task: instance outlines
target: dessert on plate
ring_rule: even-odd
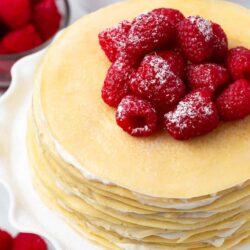
[[[250,237],[250,137],[250,31],[245,28],[250,21],[250,11],[242,7],[225,1],[207,0],[191,0],[187,3],[183,0],[131,0],[112,5],[84,17],[63,32],[60,36],[48,49],[38,67],[35,79],[35,86],[27,133],[27,143],[35,188],[47,204],[61,214],[69,224],[85,237],[108,249],[145,249],[182,250],[209,249],[231,249],[247,242]]]

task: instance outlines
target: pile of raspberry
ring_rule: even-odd
[[[116,27],[108,28],[99,34],[99,42],[106,55],[112,64],[107,73],[102,90],[102,97],[105,103],[112,107],[116,108],[116,121],[121,128],[132,136],[149,136],[164,128],[170,135],[178,140],[185,140],[206,134],[215,129],[221,121],[230,121],[244,118],[250,114],[250,50],[243,47],[228,49],[228,39],[222,27],[218,24],[198,16],[190,16],[186,18],[179,10],[166,8],[160,8],[138,16],[132,22],[122,21]]]
[[[61,18],[61,15],[58,10],[55,0],[0,0],[0,54],[9,54],[18,53],[30,50],[40,45],[49,39],[59,30]]]
[[[14,238],[6,231],[0,229],[0,249],[3,250],[48,250],[48,248],[46,242],[39,236],[35,234],[29,233],[21,233],[17,234]]]

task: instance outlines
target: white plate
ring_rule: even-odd
[[[26,147],[25,143],[27,119],[27,115],[31,102],[33,86],[33,77],[35,68],[43,52],[24,58],[15,65],[12,70],[13,80],[10,88],[0,99],[0,133],[1,137],[0,152],[0,180],[7,189],[10,197],[10,203],[9,220],[13,227],[20,231],[28,231],[36,233],[46,237],[52,244],[56,250],[101,250],[102,248],[94,245],[81,237],[76,233],[57,215],[45,206],[34,191],[32,185],[31,178],[28,166]]]

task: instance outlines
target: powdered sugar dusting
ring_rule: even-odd
[[[159,14],[157,15],[153,13],[145,13],[147,14],[142,14],[135,18],[132,24],[132,26],[129,32],[128,39],[128,48],[141,51],[146,52],[146,53],[152,51],[152,49],[156,49],[161,46],[168,43],[173,33],[173,29],[171,24],[168,20],[166,16]]]
[[[153,70],[155,74],[155,79],[161,84],[165,83],[166,79],[166,76],[169,74],[174,74],[170,71],[170,67],[165,60],[158,56],[155,56],[150,60],[149,65],[153,67]]]
[[[189,66],[187,72],[187,76],[189,84],[190,85],[192,89],[206,88],[210,88],[213,91],[218,88],[218,87],[223,85],[228,81],[229,77],[227,70],[223,67],[219,65],[211,63],[205,63],[207,64],[193,65]]]
[[[180,78],[172,72],[169,65],[166,60],[161,57],[157,55],[147,55],[143,60],[137,72],[136,77],[132,80],[130,85],[134,93],[143,98],[151,101],[154,105],[163,109],[168,109],[168,107],[173,105],[177,103],[185,93],[185,86]]]
[[[146,126],[135,128],[134,127],[131,133],[132,135],[144,132],[149,132],[150,130],[148,125],[144,125]]]
[[[128,34],[129,31],[131,27],[131,23],[129,21],[125,20],[124,20],[117,25],[106,29],[104,31],[99,34],[99,41],[102,48],[111,61],[115,61],[121,53],[124,53],[124,50],[127,42]]]
[[[113,67],[114,67],[119,71],[123,71],[121,70],[126,69],[126,64],[119,58],[120,59],[116,60]],[[126,70],[124,73],[127,74]]]
[[[213,34],[212,23],[210,21],[198,16],[191,16],[187,18],[192,22],[192,23],[196,25],[199,30],[203,35],[205,37],[205,41],[209,41],[213,38]]]
[[[165,117],[170,123],[175,124],[176,127],[182,129],[192,126],[192,122],[190,125],[190,120],[200,118],[208,117],[213,114],[213,106],[211,102],[206,103],[200,92],[197,92],[190,98],[180,102],[177,107],[175,111],[167,113]]]
[[[117,116],[118,118],[123,120],[124,118],[124,109],[122,105],[119,105],[117,109]]]
[[[149,62],[149,65],[152,67],[152,71],[149,71],[148,73],[152,72],[151,73],[152,75],[148,77],[149,78],[145,80],[147,81],[150,79],[152,83],[158,84],[159,86],[160,87],[168,81],[170,76],[173,76],[175,79],[175,83],[177,86],[183,83],[182,82],[173,72],[172,72],[168,63],[162,57],[155,55],[153,56],[147,56],[145,62]]]
[[[107,36],[108,38],[113,40],[113,42],[119,50],[121,50],[125,47],[127,39],[127,34],[131,26],[131,24],[127,21],[126,20],[120,23],[116,26],[109,29],[108,28],[109,32],[108,31]]]
[[[137,44],[141,42],[144,42],[145,39],[147,39],[147,36],[142,36],[144,35],[140,33],[142,32],[144,28],[148,26],[148,27],[152,26],[153,23],[154,25],[153,29],[147,29],[151,31],[150,36],[154,37],[158,35],[159,33],[158,29],[159,27],[159,23],[162,18],[161,16],[151,15],[147,13],[144,14],[142,14],[135,18],[134,22],[132,23],[134,24],[131,29],[129,35],[129,42],[132,44]]]

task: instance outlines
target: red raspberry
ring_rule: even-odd
[[[2,41],[1,39],[8,33],[8,29],[2,20],[0,18],[0,54],[7,54],[8,52],[4,46],[3,47]]]
[[[1,42],[0,40],[0,55],[3,54],[1,55],[8,54],[8,52],[5,48]]]
[[[178,10],[169,8],[157,8],[159,9],[155,9],[151,12],[156,14],[159,15],[163,15],[167,17],[169,22],[171,22],[171,24],[175,26],[176,25],[186,17]]]
[[[10,250],[12,249],[13,239],[11,235],[7,232],[0,229],[0,249],[3,250]]]
[[[46,244],[44,240],[39,236],[35,234],[29,233],[19,233],[15,238],[12,250],[46,250],[48,249]]]
[[[196,63],[200,63],[206,61],[210,59],[212,54],[213,44],[213,34],[212,25],[210,21],[206,20],[201,17],[197,16],[192,16],[187,18],[180,22],[177,26],[177,33],[179,42],[182,49],[185,55],[191,62]]]
[[[156,130],[157,124],[157,116],[156,111],[150,102],[140,99],[134,96],[125,96],[120,103],[117,109],[116,115],[116,119],[117,123],[122,129],[128,133],[133,136],[149,136],[153,134]]]
[[[148,14],[143,14],[137,17],[133,21],[132,26],[129,32],[128,37],[126,48],[127,53],[133,57],[139,57],[145,55],[145,54],[165,47],[173,41],[175,35],[175,31],[174,27],[168,20],[164,15],[157,15],[153,13],[146,13]]]
[[[14,29],[19,28],[27,24],[29,21],[31,17],[31,10],[30,1],[28,0],[1,0],[0,3],[0,17],[10,28]]]
[[[230,50],[228,55],[227,62],[228,69],[234,79],[238,79],[245,78],[249,80],[250,80],[250,50],[246,48],[242,47],[238,47]]]
[[[228,51],[228,40],[227,36],[224,31],[219,24],[213,23],[212,22],[213,36],[213,50],[212,57],[213,61],[218,62],[224,62],[224,61],[226,58]]]
[[[3,38],[2,43],[6,50],[12,53],[14,53],[23,52],[34,48],[40,45],[42,42],[40,38],[33,25],[30,24],[20,29],[10,32]]]
[[[106,29],[99,34],[99,42],[106,55],[112,63],[113,62],[122,54],[120,53],[124,53],[126,43],[128,35],[128,33],[131,27],[131,23],[129,21],[125,20],[118,24],[118,26]]]
[[[6,35],[8,31],[8,28],[2,20],[0,18],[0,39],[1,41],[2,37]]]
[[[245,118],[246,116],[250,115],[250,84],[247,80],[241,79],[235,82],[227,87],[222,93],[217,100],[217,107],[221,118],[226,121],[241,119]]]
[[[188,94],[177,106],[174,110],[164,115],[165,121],[165,125],[170,135],[176,139],[181,140],[186,140],[198,136],[206,134],[213,130],[217,127],[219,123],[219,119],[216,107],[211,100],[211,91],[207,89],[203,89],[199,90],[196,90]]]
[[[225,84],[229,81],[229,75],[226,68],[216,64],[201,64],[199,65],[189,65],[187,68],[187,78],[189,85],[192,90],[196,89],[205,88],[209,88],[213,91],[217,89],[219,87]]]
[[[128,94],[129,90],[129,82],[135,70],[130,66],[130,64],[129,60],[125,59],[123,58],[125,57],[121,57],[113,63],[107,73],[102,90],[102,97],[105,103],[106,103],[110,106],[115,107],[119,104],[122,98]]]
[[[151,101],[160,111],[164,111],[168,110],[180,100],[185,93],[185,86],[180,78],[170,71],[170,67],[164,59],[159,56],[155,55],[149,55],[144,58],[134,78],[132,78],[130,86],[133,93],[144,99]]]
[[[60,27],[61,15],[59,11],[58,10],[55,0],[42,0],[33,6],[33,15],[34,23],[37,28],[43,39],[43,40],[47,40],[53,36],[59,29]]]
[[[169,66],[170,71],[171,71],[175,74],[182,79],[184,78],[186,64],[185,60],[181,54],[181,53],[173,51],[161,51],[156,54],[161,57],[166,61]]]

